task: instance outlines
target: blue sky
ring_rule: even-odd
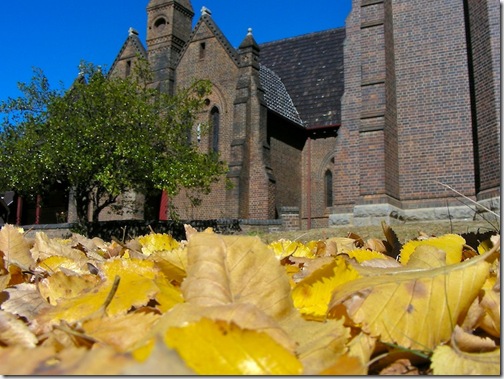
[[[127,37],[130,26],[138,30],[142,41],[145,41],[146,29],[146,6],[149,0],[88,0],[84,1],[66,0],[0,0],[0,30],[2,37],[3,52],[0,61],[0,100],[21,95],[16,86],[18,82],[29,82],[33,74],[32,67],[41,68],[48,78],[53,88],[58,88],[62,80],[64,88],[68,88],[78,73],[78,64],[82,60],[110,67],[119,50]],[[253,35],[258,43],[267,42],[332,28],[344,26],[351,7],[351,0],[319,0],[308,2],[297,0],[191,0],[195,12],[194,23],[198,20],[203,5],[210,9],[214,20],[233,46],[237,47],[245,36],[249,27],[253,28]]]

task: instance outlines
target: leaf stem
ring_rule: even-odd
[[[110,304],[117,291],[119,285],[120,279],[120,278],[117,274],[114,279],[114,281],[110,291],[102,307],[103,311],[105,312],[107,308]]]

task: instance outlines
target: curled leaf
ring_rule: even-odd
[[[434,348],[441,343],[450,339],[452,331],[460,315],[464,314],[478,294],[488,275],[489,265],[485,260],[485,256],[480,256],[462,263],[430,269],[425,269],[388,271],[386,275],[378,275],[357,279],[336,289],[329,305],[329,317],[348,317],[352,324],[360,326],[364,332],[380,337],[383,342],[394,343],[407,348],[424,350]]]
[[[500,375],[501,371],[500,364],[500,348],[495,349],[494,351],[481,353],[468,353],[451,347],[446,345],[441,345],[436,347],[431,358],[431,366],[434,375]]]

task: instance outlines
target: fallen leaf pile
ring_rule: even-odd
[[[303,243],[281,239],[266,246],[258,237],[216,234],[209,230],[202,232],[186,227],[187,241],[175,241],[170,235],[153,233],[124,242],[89,239],[75,233],[70,239],[50,239],[41,231],[32,239],[25,236],[24,230],[6,224],[0,231],[0,375],[147,375],[151,374],[172,375],[195,374],[310,375],[423,374],[460,375],[477,374],[498,375],[500,371],[500,244],[498,234],[473,248],[459,235],[423,236],[402,245],[395,241],[393,231],[384,225],[386,240],[364,240],[357,235]]]

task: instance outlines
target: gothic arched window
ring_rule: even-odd
[[[333,204],[333,177],[332,173],[329,169],[325,171],[324,177],[325,197],[325,206],[330,208]]]
[[[211,151],[216,152],[220,151],[219,150],[219,139],[220,119],[220,115],[219,111],[217,107],[213,107],[210,113],[210,125],[211,129],[210,140],[210,147]]]

